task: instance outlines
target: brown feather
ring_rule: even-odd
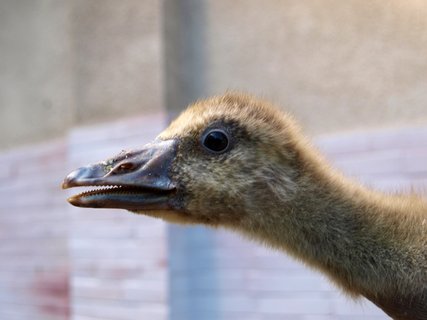
[[[161,215],[164,219],[182,223],[200,223],[212,226],[222,226],[233,229],[278,249],[283,250],[324,273],[346,292],[355,297],[362,295],[374,302],[388,314],[396,319],[427,320],[427,204],[422,199],[415,196],[396,195],[392,196],[373,191],[347,179],[331,168],[305,138],[291,117],[268,103],[246,95],[229,93],[225,95],[198,102],[191,106],[160,135],[160,139],[178,138],[180,142],[179,152],[173,165],[173,174],[182,192],[183,210],[172,215],[168,214]],[[216,126],[227,128],[233,138],[233,147],[225,154],[213,156],[205,153],[200,146],[200,137],[207,128]]]

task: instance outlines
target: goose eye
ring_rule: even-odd
[[[210,131],[206,134],[204,136],[202,140],[203,146],[210,151],[212,151],[216,153],[220,153],[226,151],[226,150],[229,145],[229,141],[228,136],[224,131],[217,129]]]

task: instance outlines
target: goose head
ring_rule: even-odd
[[[68,175],[63,182],[63,188],[94,186],[95,190],[72,196],[67,200],[73,205],[80,207],[107,208],[119,208],[142,214],[161,218],[170,222],[236,226],[245,219],[250,219],[267,211],[273,211],[271,207],[290,200],[295,194],[300,163],[297,143],[296,128],[291,118],[267,103],[242,94],[229,94],[194,103],[175,120],[153,142],[135,150],[124,151],[109,159],[77,169]]]

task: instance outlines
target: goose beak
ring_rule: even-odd
[[[80,207],[103,208],[117,208],[131,210],[162,210],[173,209],[174,197],[176,190],[176,186],[170,175],[171,168],[177,152],[177,140],[157,140],[138,150],[123,151],[116,156],[101,162],[82,167],[70,173],[64,180],[61,188],[66,189],[74,187],[94,187],[94,190],[85,192],[72,196],[68,200],[72,205]]]

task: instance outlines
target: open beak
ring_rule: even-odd
[[[65,179],[62,185],[63,190],[74,187],[95,187],[95,189],[72,196],[68,200],[72,205],[80,207],[103,208],[120,208],[134,211],[143,210],[163,210],[172,209],[174,195],[176,191],[176,187],[170,176],[171,167],[177,151],[177,140],[157,140],[152,143],[145,145],[141,150],[123,151],[118,155],[105,161],[82,167],[70,173]]]

